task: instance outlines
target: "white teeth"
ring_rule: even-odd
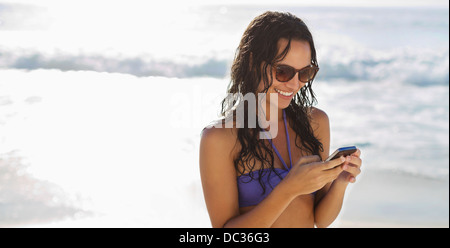
[[[276,91],[280,94],[284,96],[290,96],[294,93],[292,92],[285,92],[275,88],[275,92]]]

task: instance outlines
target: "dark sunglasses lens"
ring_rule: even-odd
[[[314,77],[316,73],[316,69],[311,67],[312,68],[306,68],[300,71],[299,72],[299,80],[302,82],[307,82],[311,81]]]
[[[295,74],[295,70],[292,68],[285,66],[278,66],[276,69],[276,79],[281,82],[286,82],[290,80]]]

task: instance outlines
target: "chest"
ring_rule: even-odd
[[[288,125],[287,132],[284,128],[279,128],[277,135],[274,139],[272,139],[274,158],[274,168],[284,168],[283,161],[289,169],[291,166],[290,159],[294,165],[302,156],[309,155],[305,151],[301,145],[301,141],[299,137],[298,138],[296,134]],[[267,143],[270,145],[270,142]]]
[[[275,147],[278,152],[279,156],[278,156],[267,138],[264,142],[267,147],[272,150],[274,158],[274,162],[273,167],[275,168],[286,169],[281,161],[283,160],[286,164],[289,169],[291,166],[289,155],[289,147],[291,151],[291,158],[293,165],[303,156],[311,155],[305,150],[301,144],[301,139],[296,135],[295,131],[288,126],[289,146],[284,125],[279,125],[278,131],[276,137],[272,139],[273,146]],[[240,169],[243,174],[260,169],[264,166],[259,160],[252,158],[248,160],[243,160],[244,164],[244,168]],[[238,141],[232,156],[235,157],[239,156],[239,152],[242,148]],[[236,175],[238,176],[242,174],[236,170]],[[266,165],[263,167],[268,168],[268,166]]]

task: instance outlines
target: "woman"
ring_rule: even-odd
[[[224,128],[210,127],[203,130],[200,146],[200,170],[205,200],[211,221],[213,227],[315,227],[326,227],[332,223],[339,214],[346,188],[349,182],[354,182],[362,163],[359,150],[352,155],[325,162],[329,154],[330,139],[329,122],[326,112],[311,106],[316,101],[311,86],[318,69],[318,65],[314,44],[311,34],[302,20],[289,13],[267,12],[253,19],[244,33],[236,54],[232,68],[231,82],[228,92],[234,99],[225,98],[222,104],[222,114],[224,118],[221,123]],[[275,94],[278,98],[275,102],[271,96],[256,103],[259,113],[257,118],[267,120],[270,124],[269,129],[263,129],[258,121],[257,127],[250,128],[249,115],[254,112],[252,106],[235,97],[257,93]],[[239,122],[235,112],[237,104],[245,110],[244,124]],[[276,134],[269,139],[261,138],[262,131],[269,131]],[[274,106],[275,111],[267,111]]]

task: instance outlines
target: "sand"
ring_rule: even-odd
[[[384,172],[370,169],[364,171],[360,176],[357,183],[349,186],[344,200],[344,204],[340,215],[331,227],[384,227],[388,228],[397,227],[449,227],[449,183],[448,179],[436,179],[392,172]]]

